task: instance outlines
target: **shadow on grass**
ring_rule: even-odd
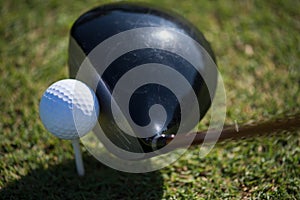
[[[0,191],[0,199],[81,199],[161,199],[163,194],[163,180],[159,171],[141,174],[135,174],[120,172],[107,167],[103,165],[91,156],[84,155],[84,159],[86,170],[86,175],[83,177],[78,177],[76,173],[74,160],[69,160],[62,164],[45,169],[36,169],[20,179],[9,184]]]

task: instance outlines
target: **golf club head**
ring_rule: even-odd
[[[216,61],[210,45],[199,30],[180,16],[166,11],[143,5],[118,3],[100,6],[85,13],[78,18],[73,25],[70,33],[69,54],[69,72],[71,78],[80,79],[94,89],[98,98],[101,109],[98,120],[101,130],[109,141],[121,150],[136,153],[142,153],[153,152],[166,146],[164,138],[176,134],[183,134],[192,130],[204,116],[210,107],[217,85],[217,70],[210,66]],[[80,76],[81,70],[85,71],[85,64],[87,60],[92,66],[93,70],[87,70],[85,76]],[[94,131],[100,141],[104,140],[96,127]],[[191,95],[196,96],[196,103],[190,103]],[[123,81],[123,78],[129,73],[128,77],[129,83]],[[117,152],[112,152],[121,158],[123,156]],[[111,148],[103,141],[104,145],[109,149]],[[166,74],[171,71],[175,76]],[[117,87],[121,88],[115,93]],[[152,81],[148,77],[154,77]],[[139,84],[144,80],[145,84]],[[129,87],[132,91],[126,91]],[[126,96],[126,100],[121,99]],[[189,87],[185,87],[187,83]]]

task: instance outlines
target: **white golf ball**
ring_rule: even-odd
[[[98,100],[93,90],[91,89],[85,84],[80,81],[73,79],[65,79],[54,83],[46,90],[41,99],[40,104],[39,110],[41,119],[46,129],[53,134],[58,137],[62,139],[67,139],[72,140],[83,136],[87,133],[91,131],[96,124],[98,120],[99,110],[99,105]]]

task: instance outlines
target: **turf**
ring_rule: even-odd
[[[110,1],[58,1],[14,1],[0,1],[0,50],[1,54],[0,63],[0,110],[1,114],[0,129],[0,199],[300,199],[300,131],[288,132],[276,137],[249,139],[235,142],[229,141],[219,144],[204,158],[199,158],[199,148],[192,148],[180,159],[172,165],[158,171],[144,174],[130,174],[113,170],[98,162],[84,150],[84,158],[88,174],[81,179],[76,176],[71,145],[68,141],[62,141],[50,135],[43,127],[39,119],[38,110],[39,101],[44,89],[57,80],[68,77],[67,64],[67,51],[69,31],[72,24],[79,15],[93,7]],[[218,65],[225,82],[227,98],[227,115],[226,124],[241,123],[273,118],[279,115],[300,113],[300,53],[300,26],[299,1],[203,1],[193,0],[176,2],[169,0],[153,0],[148,2],[163,8],[167,8],[184,16],[201,30],[210,42],[218,60]],[[199,125],[200,129],[207,127],[207,118]]]

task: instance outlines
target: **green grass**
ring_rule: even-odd
[[[0,92],[0,199],[202,199],[300,199],[300,130],[276,137],[250,139],[239,141],[229,141],[219,144],[204,158],[199,158],[199,149],[195,147],[174,164],[159,171],[143,174],[131,174],[115,171],[99,163],[84,150],[84,157],[88,174],[81,179],[76,175],[71,144],[51,136],[44,128],[39,119],[38,108],[39,100],[45,88],[51,83],[68,76],[67,65],[67,52],[69,29],[80,14],[99,4],[100,1],[49,1],[14,1],[1,1],[0,12],[0,75],[1,79]],[[227,95],[227,115],[226,124],[232,124],[235,120],[240,123],[273,118],[283,113],[293,114],[300,112],[300,35],[300,26],[299,1],[250,1],[204,1],[192,0],[175,2],[170,0],[153,0],[148,2],[164,8],[169,8],[185,17],[199,28],[210,42],[217,58],[219,67],[224,79]],[[205,128],[206,118],[200,127]],[[102,4],[111,1],[101,1]]]

